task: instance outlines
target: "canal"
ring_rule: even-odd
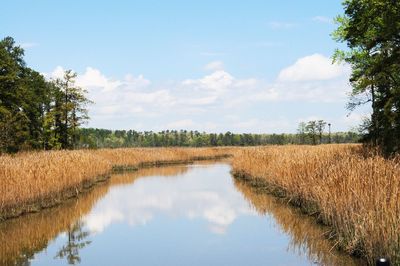
[[[86,265],[359,265],[357,261],[347,256],[336,253],[333,242],[328,242],[324,236],[330,230],[318,225],[309,217],[267,195],[258,193],[246,185],[234,179],[230,173],[231,168],[228,162],[205,162],[189,165],[181,165],[142,169],[136,172],[114,174],[108,182],[97,186],[91,191],[67,202],[60,206],[0,223],[0,265],[69,265],[73,264]]]

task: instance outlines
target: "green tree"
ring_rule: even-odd
[[[33,149],[42,148],[45,142],[44,121],[50,100],[49,95],[49,87],[43,76],[37,72],[27,67],[23,59],[24,54],[24,50],[15,44],[14,40],[10,37],[5,37],[0,43],[0,141],[0,151],[13,152],[23,149]]]
[[[353,109],[361,104],[371,103],[372,113],[369,123],[366,139],[374,145],[380,146],[386,155],[400,151],[400,104],[400,1],[394,0],[347,0],[343,2],[344,8],[344,15],[336,17],[338,28],[332,35],[337,41],[346,43],[350,50],[345,51],[337,50],[334,55],[334,61],[345,61],[351,65],[352,71],[350,81],[353,87],[351,100],[348,108]]]
[[[322,139],[324,130],[327,123],[323,120],[319,120],[317,121],[316,122],[316,130],[318,134],[319,138],[319,144],[322,144]]]
[[[66,149],[71,148],[75,148],[78,135],[77,129],[89,119],[87,105],[92,102],[86,97],[87,90],[75,85],[75,78],[78,75],[71,70],[66,70],[63,78],[54,80],[53,83],[56,90],[54,97],[55,106],[54,107],[53,121],[61,143],[61,148]]]
[[[297,132],[299,137],[299,144],[305,144],[306,142],[306,138],[307,124],[304,122],[300,122],[298,126]]]
[[[313,145],[316,145],[317,143],[317,138],[318,126],[317,121],[313,120],[308,122],[307,123],[306,128],[306,132],[309,137],[311,140]]]

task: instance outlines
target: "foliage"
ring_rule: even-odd
[[[371,103],[372,113],[365,140],[376,146],[380,146],[386,155],[400,151],[400,104],[400,1],[392,0],[347,0],[343,2],[345,14],[337,17],[338,28],[332,35],[338,41],[347,43],[349,50],[345,51],[336,50],[334,60],[347,62],[352,66],[352,72],[350,80],[353,87],[349,108],[353,109],[361,104]]]
[[[64,78],[50,81],[46,81],[43,75],[27,67],[23,59],[24,50],[15,44],[14,40],[10,37],[6,37],[0,43],[0,152],[15,152],[19,150],[36,149],[47,149],[70,148],[74,146],[77,128],[88,118],[85,106],[90,102],[85,96],[86,91],[81,88],[74,86],[74,79],[76,75],[70,71],[66,71]]]
[[[147,131],[143,132],[139,132],[132,130],[111,130],[92,128],[79,128],[78,133],[77,148],[108,148],[131,147],[194,147],[217,146],[251,146],[262,145],[309,144],[313,144],[311,133],[304,128],[304,132],[300,132],[296,134],[251,134],[247,133],[239,134],[229,132],[216,134],[217,133],[208,133],[195,131],[179,130],[169,130],[158,132]],[[354,143],[359,141],[359,134],[352,132],[338,132],[331,134],[332,143]],[[320,144],[325,143],[329,143],[329,134],[324,133],[321,125],[316,122],[315,141],[317,136]]]
[[[332,228],[329,236],[334,238],[336,246],[349,253],[359,255],[365,258],[370,265],[375,265],[376,258],[387,257],[396,265],[400,265],[400,241],[398,229],[400,225],[400,171],[399,156],[387,160],[374,152],[363,149],[361,145],[333,145],[309,146],[275,146],[247,148],[235,154],[233,161],[233,171],[236,176],[245,177],[249,182],[258,186],[268,186],[270,192],[281,197],[285,196],[288,202],[301,208],[305,212],[315,217]]]
[[[323,140],[326,143],[331,143],[331,135],[329,132],[327,141],[323,139],[324,135],[324,130],[327,123],[323,120],[312,120],[305,123],[306,122],[301,122],[299,123],[298,132],[300,139],[301,142],[298,144],[303,144],[307,143],[307,137],[309,142],[311,142],[311,144],[316,145],[317,143],[317,136],[318,138],[318,143],[320,144],[324,143]],[[345,141],[348,142],[355,142],[358,140],[354,139],[351,141]]]

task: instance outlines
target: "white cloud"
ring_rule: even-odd
[[[85,73],[82,74],[77,77],[76,81],[77,85],[86,88],[91,88],[95,87],[97,88],[101,88],[106,91],[111,91],[115,89],[122,84],[122,82],[117,80],[114,80],[107,78],[103,75],[101,73],[98,69],[95,69],[91,67],[87,67]]]
[[[122,101],[123,100],[132,103],[136,103],[155,104],[159,106],[161,105],[164,106],[169,106],[174,105],[175,101],[175,98],[170,94],[169,90],[163,89],[162,90],[158,90],[153,92],[125,92],[123,96],[123,99],[119,99]]]
[[[284,69],[279,73],[278,80],[285,82],[311,81],[322,80],[327,80],[335,78],[340,76],[344,74],[348,71],[348,67],[346,65],[332,64],[332,60],[320,54],[315,54],[298,59],[293,65],[292,65]]]
[[[279,116],[272,119],[267,119],[253,118],[245,120],[237,120],[233,122],[233,124],[237,131],[241,133],[259,133],[290,132],[293,126],[293,123],[283,116]],[[279,127],[279,131],[275,130]]]
[[[181,99],[181,103],[185,105],[198,106],[205,105],[209,105],[215,103],[218,98],[216,95],[211,96],[198,98],[188,99]]]
[[[227,186],[225,176],[219,179],[221,170],[229,171],[229,165],[219,165],[208,169],[203,167],[188,167],[189,171],[185,173],[185,178],[176,178],[172,179],[157,175],[150,178],[137,179],[134,186],[112,187],[108,194],[98,202],[89,215],[83,218],[87,227],[91,232],[100,233],[109,226],[115,223],[124,222],[133,227],[146,225],[158,216],[168,217],[174,219],[196,219],[206,223],[211,232],[219,234],[224,233],[229,226],[240,216],[252,216],[257,214],[243,199],[242,195],[232,186]],[[203,175],[204,171],[212,171],[210,175]]]
[[[188,129],[193,130],[197,130],[201,132],[205,131],[207,132],[211,132],[215,131],[218,127],[217,123],[209,122],[197,123],[195,122],[191,119],[181,119],[183,120],[173,121],[162,126],[164,127],[159,129],[161,130],[165,129],[180,130]]]
[[[49,79],[52,79],[63,78],[65,71],[65,69],[63,67],[59,66],[57,66],[52,72],[48,74],[46,73],[44,73],[44,76]]]
[[[316,16],[312,18],[313,21],[321,23],[331,24],[333,23],[333,19],[331,18],[330,18],[323,16]]]
[[[224,65],[222,61],[214,61],[212,62],[211,62],[204,67],[206,69],[204,70],[211,71],[215,71],[222,70],[224,69]]]
[[[360,125],[363,121],[364,119],[369,118],[370,118],[371,114],[372,113],[365,111],[367,110],[361,110],[357,112],[355,111],[354,111],[342,117],[342,121],[339,122],[343,122],[346,126],[350,127],[354,127],[354,125]]]
[[[185,119],[183,120],[175,121],[167,124],[166,127],[166,128],[171,129],[180,129],[191,128],[196,124],[190,119]]]
[[[253,77],[239,78],[222,69],[223,62],[217,61],[211,62],[208,68],[215,71],[203,76],[175,81],[162,82],[158,84],[153,83],[142,75],[127,75],[121,79],[111,78],[95,68],[89,67],[82,73],[78,73],[77,84],[88,89],[88,98],[96,103],[89,108],[91,119],[89,126],[106,128],[146,130],[183,129],[216,132],[230,131],[251,132],[282,132],[291,130],[290,121],[295,121],[300,117],[305,117],[310,114],[304,114],[303,110],[295,110],[294,105],[303,103],[316,104],[323,103],[336,104],[345,115],[344,105],[347,100],[347,94],[351,89],[348,82],[349,68],[343,65],[331,65],[329,58],[319,54],[315,54],[298,59],[293,65],[283,68],[274,82],[269,82]],[[284,117],[278,117],[274,109],[277,104],[293,111],[290,115],[286,113]],[[59,77],[63,75],[64,69],[60,66],[45,77]],[[221,119],[229,115],[238,119]],[[347,125],[346,121],[338,121],[343,125]]]
[[[183,81],[182,84],[186,86],[190,86],[194,88],[201,89],[211,90],[213,91],[220,92],[228,88],[234,81],[234,77],[227,72],[222,70],[217,70],[211,74],[199,79],[188,79]]]

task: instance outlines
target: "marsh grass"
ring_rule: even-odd
[[[257,212],[262,215],[272,215],[276,224],[280,230],[286,234],[289,239],[289,244],[288,249],[294,253],[300,256],[306,255],[309,261],[312,261],[314,264],[327,266],[332,265],[343,265],[350,266],[363,265],[363,262],[340,253],[332,248],[332,242],[328,239],[331,231],[329,227],[316,224],[314,218],[307,215],[302,214],[301,211],[286,204],[285,201],[270,195],[258,187],[249,185],[246,181],[235,179],[234,182],[235,186],[243,195],[246,199]]]
[[[238,153],[233,160],[233,171],[236,176],[249,180],[254,180],[253,185],[257,186],[257,182],[263,182],[274,188],[268,192],[273,194],[277,191],[291,203],[301,207],[303,211],[318,216],[319,220],[332,227],[337,246],[349,253],[365,257],[369,263],[373,264],[376,258],[383,256],[388,257],[395,263],[400,263],[400,236],[399,232],[400,224],[400,169],[399,158],[385,159],[374,152],[366,153],[360,145],[325,145],[321,146],[275,146],[245,149]]]
[[[250,148],[147,148],[36,152],[0,156],[0,219],[6,217],[3,212],[21,208],[17,215],[26,212],[24,206],[30,203],[39,203],[39,209],[46,206],[53,206],[43,201],[61,202],[64,197],[63,193],[67,191],[67,197],[76,196],[86,187],[90,187],[93,183],[103,179],[116,165],[119,169],[136,169],[149,166],[221,157],[228,155],[234,155],[232,162],[235,176],[246,180],[247,184],[284,199],[293,205],[300,207],[303,211],[316,217],[321,222],[331,227],[335,245],[349,253],[364,257],[372,264],[377,257],[383,256],[388,257],[395,263],[400,263],[400,182],[400,158],[385,159],[375,152],[366,151],[359,145],[323,145],[319,146],[273,146]]]
[[[83,150],[71,151],[57,151],[22,153],[13,156],[5,155],[0,156],[0,220],[11,217],[15,217],[26,212],[33,212],[47,206],[51,206],[60,203],[63,199],[78,195],[83,190],[99,180],[105,180],[101,177],[108,176],[113,167],[135,170],[146,165],[158,165],[176,162],[189,162],[195,160],[223,157],[231,153],[229,148],[136,148],[128,149],[121,149]]]

